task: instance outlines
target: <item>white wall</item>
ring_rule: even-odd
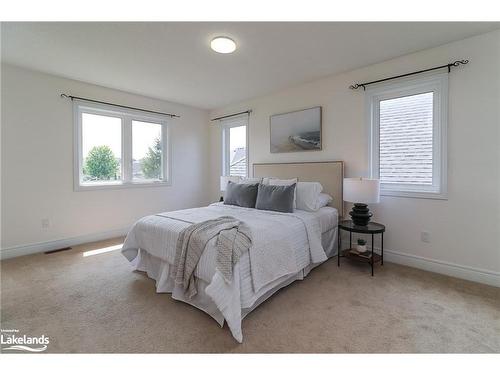
[[[213,111],[211,117],[248,109],[252,109],[249,128],[249,162],[270,162],[344,160],[346,177],[368,176],[368,150],[363,91],[348,90],[349,85],[356,82],[364,82],[444,64],[459,59],[470,59],[470,64],[452,70],[449,82],[448,173],[449,200],[437,200],[389,197],[382,197],[381,203],[374,208],[375,220],[387,224],[385,248],[392,251],[386,253],[390,260],[457,276],[500,285],[500,135],[499,131],[500,85],[500,30],[402,57],[343,74],[326,78],[282,91],[271,95],[250,100]],[[269,115],[318,105],[323,106],[323,151],[313,152],[271,154],[269,150]],[[221,168],[221,137],[217,123],[211,123],[212,199],[218,196],[218,178]],[[420,231],[430,231],[431,243],[420,241]]]
[[[208,116],[207,111],[118,91],[3,64],[1,90],[2,118],[2,249],[16,247],[3,253],[13,255],[15,250],[31,252],[40,249],[39,245],[24,248],[23,246],[76,237],[75,241],[104,237],[121,233],[136,220],[144,215],[170,210],[198,206],[208,203],[205,182],[207,178],[208,130],[207,124]],[[171,121],[172,155],[172,186],[74,192],[73,187],[73,124],[72,105],[70,101],[59,97],[62,92],[69,94],[138,107],[179,114],[182,118]],[[43,230],[41,224],[42,218],[49,218],[51,225],[48,230]],[[68,243],[60,241],[46,246]]]

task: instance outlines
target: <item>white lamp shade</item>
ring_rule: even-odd
[[[240,178],[239,176],[221,176],[220,179],[220,191],[226,191],[226,188],[229,181],[236,183],[239,182]]]
[[[375,179],[367,179],[358,177],[360,178],[344,178],[343,189],[343,200],[348,202],[355,203],[362,203],[366,204],[375,203],[379,203],[380,199],[380,184],[379,180]]]

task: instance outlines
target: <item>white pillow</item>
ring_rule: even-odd
[[[283,179],[269,178],[267,182],[267,186],[268,185],[281,186],[288,186],[293,184],[297,184],[298,179],[297,178],[289,179]],[[294,190],[294,199],[293,208],[296,209],[297,207],[297,185]],[[264,181],[263,180],[263,184],[266,184]]]
[[[320,193],[317,200],[317,209],[327,206],[333,199],[331,196],[325,193]]]
[[[264,177],[263,176],[262,181],[261,183],[265,185],[269,185],[269,181],[272,179],[278,179],[274,177]]]
[[[297,205],[296,204],[297,209],[313,212],[319,209],[318,204],[318,198],[323,189],[322,185],[318,182],[298,182],[296,187]]]
[[[237,183],[240,184],[257,184],[262,182],[262,179],[260,178],[243,178]]]

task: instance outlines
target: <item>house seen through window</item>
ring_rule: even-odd
[[[229,176],[233,176],[246,177],[248,174],[247,129],[247,116],[246,116],[228,120],[222,122],[223,130],[223,174]]]

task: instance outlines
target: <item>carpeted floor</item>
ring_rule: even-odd
[[[296,282],[277,293],[248,316],[243,322],[244,344],[237,344],[226,327],[222,328],[206,314],[186,304],[172,300],[168,294],[156,294],[153,281],[140,272],[131,272],[131,267],[118,250],[84,257],[83,252],[121,243],[122,238],[74,247],[72,250],[48,255],[40,254],[3,261],[1,267],[1,329],[18,329],[20,334],[50,336],[49,352],[215,352],[219,353],[252,352],[264,353],[281,352],[500,352],[500,289],[388,263],[376,269],[375,277],[371,278],[367,265],[349,263],[346,259],[339,269],[334,258],[317,268],[303,281]]]

